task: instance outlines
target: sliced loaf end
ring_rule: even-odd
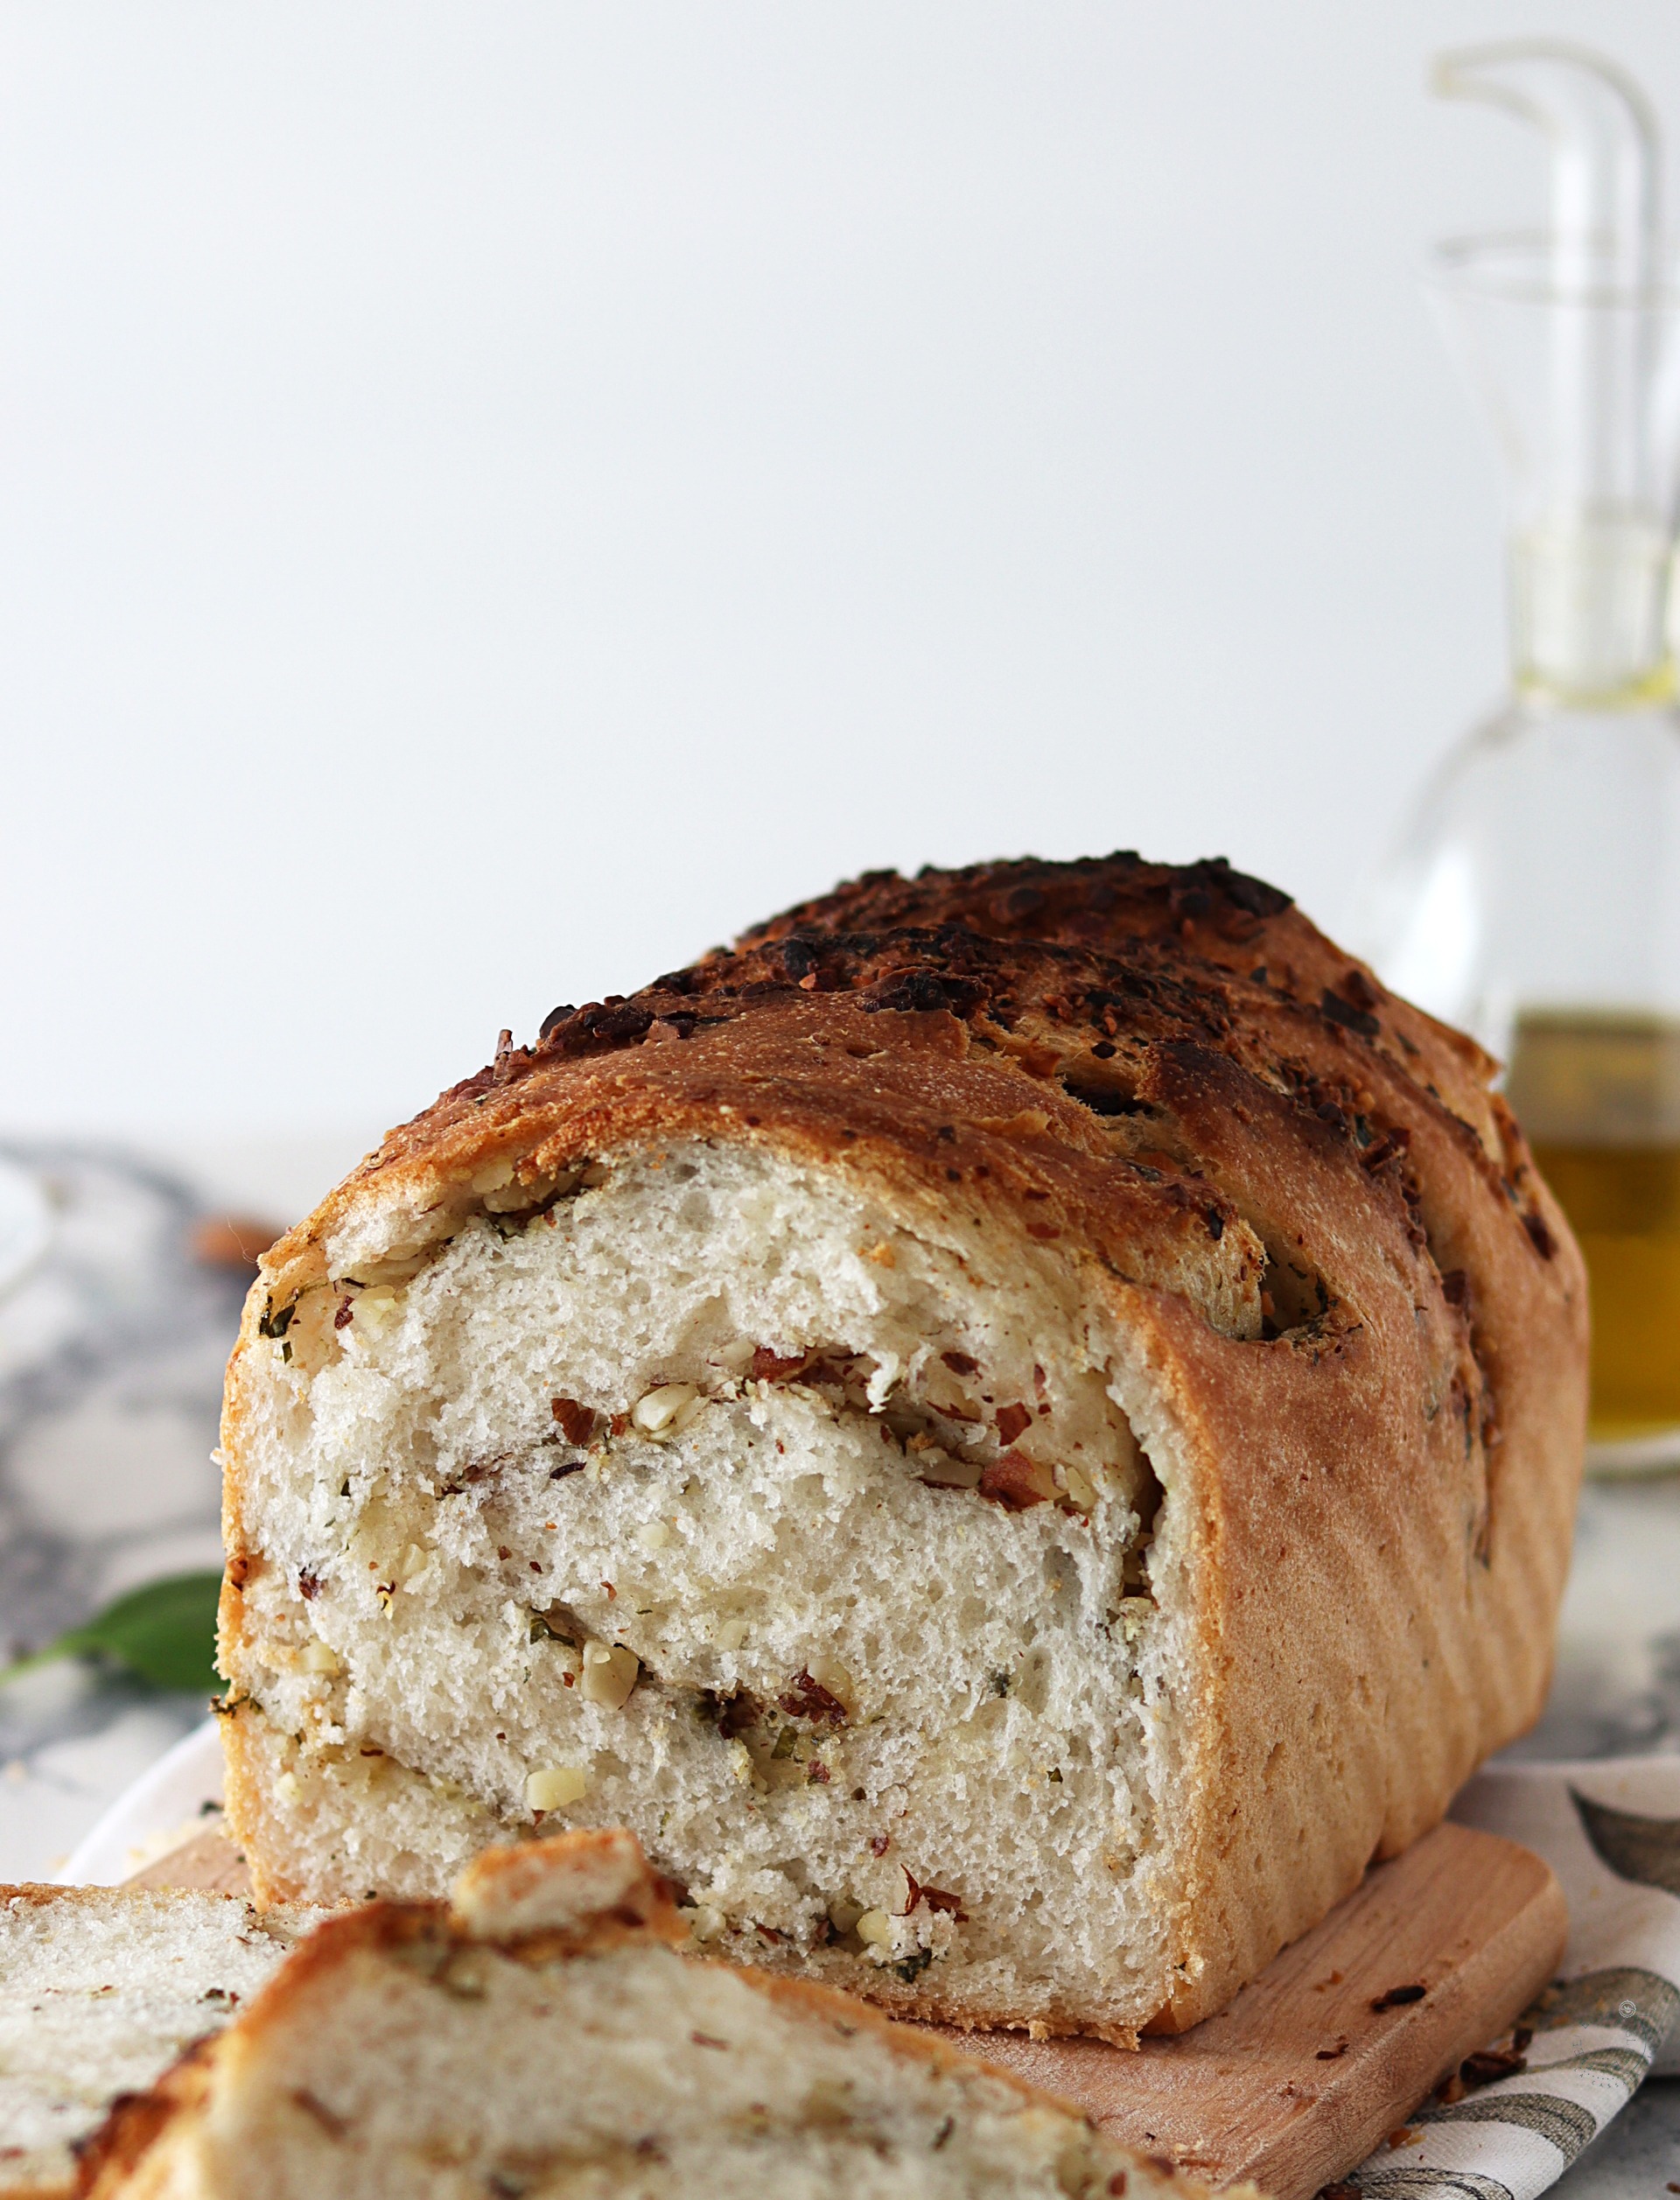
[[[822,1987],[678,1957],[668,1943],[680,1930],[668,1891],[626,1834],[601,1831],[560,1836],[480,1860],[460,1878],[452,1903],[376,1904],[328,1922],[237,2024],[112,2119],[88,2168],[88,2200],[290,2200],[290,2196],[489,2193],[643,2199],[726,2189],[740,2200],[846,2196],[1082,2200],[1129,2192],[1145,2200],[1201,2189],[1104,2139],[1074,2110]]]

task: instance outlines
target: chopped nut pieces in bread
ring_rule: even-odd
[[[248,1902],[226,1895],[140,1889],[25,1885],[0,1888],[0,2200],[58,2200],[75,2187],[77,2148],[95,2131],[117,2098],[150,2085],[188,2046],[223,2026],[266,1982],[318,1913],[256,1912]]]
[[[675,1954],[686,1929],[630,1835],[594,1832],[491,1853],[463,1874],[452,1905],[381,1903],[329,1921],[237,2022],[115,2116],[88,2160],[87,2200],[360,2200],[360,2196],[522,2195],[531,2200],[612,2200],[729,2193],[737,2200],[1088,2199],[1122,2194],[1153,2200],[1204,2190],[1101,2137],[1077,2112],[829,1990]]]
[[[1536,1716],[1546,1683],[1584,1441],[1586,1307],[1580,1258],[1474,1044],[1391,997],[1273,890],[1214,862],[1176,870],[1121,858],[864,879],[629,998],[563,1012],[397,1132],[266,1257],[230,1370],[224,1426],[228,1572],[221,1627],[230,1818],[265,1898],[437,1895],[478,1849],[564,1825],[628,1825],[682,1888],[696,1937],[717,1952],[831,1981],[921,2016],[1130,2038],[1207,2015],[1387,1856],[1433,1825],[1467,1773]]]

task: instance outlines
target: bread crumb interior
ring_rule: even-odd
[[[478,1216],[412,1276],[385,1282],[367,1258],[306,1295],[276,1338],[240,1501],[250,1566],[233,1678],[266,1764],[268,1839],[315,1896],[436,1894],[486,1841],[577,1825],[627,1825],[682,1891],[696,1942],[713,1952],[798,1969],[887,2000],[932,2000],[954,2017],[1007,2007],[1020,2021],[1094,2000],[1151,2014],[1166,1931],[1153,1880],[1172,1837],[1180,1652],[1161,1588],[1174,1566],[1169,1505],[1119,1399],[1140,1395],[1120,1336],[1096,1330],[1074,1276],[973,1215],[890,1211],[847,1179],[758,1147],[694,1142],[613,1160],[534,1213]]]

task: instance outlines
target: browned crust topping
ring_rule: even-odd
[[[781,936],[788,931],[925,923],[935,909],[940,918],[994,937],[1106,941],[1132,916],[1168,927],[1207,923],[1236,944],[1253,940],[1260,924],[1292,907],[1291,897],[1268,884],[1236,871],[1221,857],[1181,866],[1155,865],[1126,850],[1110,856],[1054,863],[1029,858],[989,862],[946,872],[928,865],[912,880],[891,870],[874,871],[750,929],[740,944]]]
[[[1394,1201],[1413,1244],[1425,1244],[1424,1195],[1411,1154],[1418,1118],[1470,1150],[1542,1260],[1556,1247],[1520,1132],[1487,1088],[1494,1066],[1472,1043],[1412,1009],[1318,934],[1283,893],[1214,859],[1180,867],[1146,865],[1130,853],[1060,865],[1022,860],[906,879],[878,872],[753,929],[733,952],[720,950],[633,995],[550,1013],[536,1049],[500,1048],[496,1062],[447,1095],[444,1104],[477,1102],[542,1069],[673,1039],[684,1043],[771,1008],[843,1002],[864,1015],[961,1022],[970,1041],[1110,1123],[1165,1113],[1144,1092],[1152,1067],[1170,1065],[1179,1079],[1206,1087],[1215,1054],[1293,1104],[1298,1136],[1311,1141],[1323,1125]],[[1233,1209],[1131,1138],[1121,1163],[1199,1210],[1210,1237],[1218,1240]],[[986,1121],[1023,1140],[1062,1128],[1025,1105],[1012,1121]],[[943,1036],[898,1027],[892,1043],[941,1045]],[[1048,1222],[1030,1234],[1053,1238]]]
[[[543,1132],[543,1153],[514,1155],[530,1204],[500,1209],[509,1225],[530,1218],[556,1196],[544,1175],[591,1122],[664,1117],[664,1129],[724,1127],[735,1137],[789,1127],[860,1156],[884,1143],[949,1187],[1026,1203],[1026,1235],[1047,1245],[1071,1236],[1122,1276],[1139,1233],[1161,1245],[1218,1243],[1233,1222],[1248,1222],[1267,1248],[1263,1335],[1324,1351],[1362,1326],[1342,1283],[1291,1215],[1283,1168],[1253,1167],[1240,1134],[1358,1182],[1418,1272],[1413,1293],[1464,1341],[1452,1404],[1474,1449],[1500,1441],[1498,1350],[1479,1322],[1486,1256],[1455,1242],[1466,1164],[1494,1195],[1523,1262],[1551,1263],[1558,1223],[1516,1123],[1488,1086],[1495,1067],[1474,1043],[1410,1007],[1316,931],[1284,894],[1214,858],[1175,868],[1124,853],[1060,865],[1026,859],[917,875],[872,872],[628,996],[552,1011],[530,1048],[501,1037],[494,1061],[390,1138],[314,1221],[379,1174],[505,1140],[508,1153]],[[258,1334],[284,1339],[290,1259],[307,1249],[306,1224],[264,1264],[281,1284],[260,1314]],[[985,1492],[1018,1507],[1040,1496],[1026,1473]],[[583,1410],[560,1398],[552,1412],[567,1438],[585,1443]]]

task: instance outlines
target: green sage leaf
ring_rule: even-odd
[[[205,1571],[164,1578],[124,1594],[88,1621],[0,1672],[0,1682],[65,1657],[106,1658],[155,1685],[180,1692],[211,1692],[220,1685],[214,1668],[216,1612],[221,1580],[220,1573]]]

